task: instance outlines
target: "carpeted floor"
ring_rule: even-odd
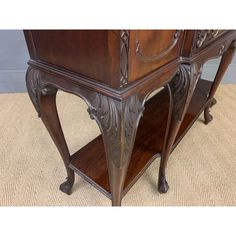
[[[169,163],[167,173],[170,188],[167,194],[159,194],[156,187],[159,159],[154,162],[124,198],[122,202],[123,206],[215,206],[236,205],[236,85],[221,85],[216,96],[218,103],[212,109],[214,120],[206,127],[202,122],[202,115],[172,154]],[[110,200],[77,175],[73,193],[70,197],[58,190],[58,186],[66,178],[64,167],[58,152],[41,121],[37,116],[27,94],[0,94],[0,206],[110,206]],[[58,96],[58,108],[67,141],[72,154],[99,134],[99,130],[95,122],[89,119],[84,101],[74,96],[60,92]]]

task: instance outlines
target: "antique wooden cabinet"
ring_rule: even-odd
[[[67,179],[59,188],[64,192],[70,195],[74,182],[74,171],[81,176],[111,199],[113,206],[119,206],[123,197],[157,156],[161,158],[159,172],[158,187],[159,193],[166,193],[169,187],[166,178],[166,166],[170,154],[202,112],[204,112],[205,124],[212,120],[212,116],[209,111],[210,107],[216,103],[214,96],[220,82],[235,52],[236,41],[236,31],[222,30],[24,30],[25,35],[30,55],[29,66],[26,76],[26,82],[30,98],[56,145],[64,162],[67,173]],[[70,155],[62,130],[57,112],[55,99],[58,89],[77,95],[86,101],[91,118],[96,120],[101,131],[101,135],[73,154]],[[221,62],[213,82],[208,81],[201,78],[202,67],[207,60],[221,56]],[[147,100],[151,93],[159,88],[163,88],[154,96]]]

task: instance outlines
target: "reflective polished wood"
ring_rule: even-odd
[[[157,156],[161,158],[157,190],[161,193],[166,193],[169,187],[166,176],[166,168],[170,154],[202,112],[204,112],[205,124],[209,123],[213,118],[210,112],[211,105],[217,104],[214,96],[226,70],[231,61],[235,51],[236,41],[236,32],[227,30],[24,30],[25,35],[30,55],[29,67],[26,76],[26,82],[29,95],[35,108],[49,132],[63,159],[67,173],[67,179],[60,187],[61,191],[71,195],[74,179],[74,171],[111,199],[113,206],[120,206],[123,197]],[[58,89],[74,94],[85,100],[91,118],[96,120],[101,131],[101,135],[73,154],[70,154],[64,137],[57,111],[55,100]],[[201,78],[202,67],[207,60],[222,56],[218,71],[213,82],[207,81]],[[148,100],[149,95],[154,91],[163,88],[155,95]]]

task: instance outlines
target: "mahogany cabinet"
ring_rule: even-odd
[[[49,132],[63,159],[67,173],[67,180],[59,186],[62,191],[70,195],[74,182],[74,173],[78,174],[111,199],[113,206],[119,206],[123,197],[156,157],[161,157],[157,189],[161,193],[166,193],[169,187],[166,177],[166,169],[169,155],[203,111],[206,124],[212,120],[210,109],[216,102],[214,95],[224,74],[234,55],[236,43],[236,31],[228,30],[24,30],[25,35],[30,55],[29,66],[26,76],[26,81],[28,92],[34,106]],[[58,89],[74,94],[85,100],[91,118],[95,119],[101,131],[101,135],[73,154],[69,153],[60,123],[56,106],[56,96]],[[210,59],[221,56],[221,62],[213,82],[202,79],[201,74],[204,63]],[[148,100],[149,95],[154,91],[163,88],[152,97]]]

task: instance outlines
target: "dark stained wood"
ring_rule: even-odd
[[[194,35],[193,44],[191,50],[191,54],[194,54],[205,48],[208,45],[219,38],[224,36],[225,32],[226,33],[230,31],[222,30],[196,30],[195,32],[194,30]]]
[[[188,57],[190,56],[192,48],[194,38],[195,30],[185,30],[184,33],[184,37],[182,46],[181,55],[183,57],[189,58]]]
[[[30,55],[29,67],[26,77],[27,88],[32,102],[54,141],[63,159],[67,172],[67,180],[59,187],[63,192],[70,193],[74,182],[74,170],[110,198],[113,206],[120,206],[122,198],[156,157],[161,156],[158,186],[159,192],[167,192],[169,186],[166,179],[166,171],[167,161],[172,151],[204,109],[205,119],[211,119],[209,108],[215,104],[214,95],[235,51],[236,31],[199,30],[89,30],[25,30],[25,35]],[[60,124],[55,102],[57,89],[74,94],[85,100],[91,118],[95,119],[101,131],[101,135],[70,157]],[[206,60],[222,56],[221,64],[213,84],[204,80],[200,80],[202,68]],[[147,97],[156,89],[162,87],[166,88],[146,102]],[[139,121],[143,113],[143,118]]]
[[[33,58],[33,59],[46,62],[76,73],[92,78],[92,79],[106,84],[112,87],[119,86],[116,82],[119,81],[120,71],[119,64],[120,56],[119,45],[120,47],[119,31],[95,30],[34,30],[29,32],[26,31],[26,34],[30,34],[31,38],[27,37],[29,42],[32,39],[37,52]],[[28,45],[32,45],[30,42]]]
[[[211,51],[212,49],[216,47],[216,43],[221,41],[223,43],[227,41],[228,40],[232,41],[231,35],[232,36],[233,36],[235,32],[231,30],[220,30],[214,36],[214,32],[210,30],[185,30],[184,40],[183,40],[181,56],[186,58],[193,59],[195,56],[200,54],[205,50]],[[198,41],[202,42],[200,45]],[[208,59],[207,55],[205,58]]]
[[[161,160],[159,169],[158,188],[159,193],[166,193],[169,188],[166,178],[166,174],[165,172],[167,164],[168,159],[170,154],[180,127],[189,104],[189,102],[192,98],[192,88],[194,87],[198,77],[198,74],[196,73],[194,65],[182,64],[179,69],[179,73],[169,82],[167,86],[169,93],[170,100],[170,104],[168,114],[168,120],[165,137],[164,146],[162,150],[161,156]]]
[[[106,159],[108,168],[109,180],[112,198],[112,206],[121,206],[121,197],[122,191],[127,173],[127,170],[129,165],[135,139],[137,128],[144,109],[144,105],[137,94],[131,96],[127,99],[122,101],[118,101],[108,97],[98,94],[94,94],[91,99],[90,104],[91,104],[88,109],[91,118],[96,120],[100,128],[104,142],[104,146],[106,155]]]
[[[43,88],[41,86],[39,78],[40,78],[40,73],[34,70],[33,68],[29,67],[27,72],[26,81],[27,89],[30,97],[38,113],[38,115],[42,120],[59,151],[65,166],[67,173],[67,180],[60,185],[60,190],[68,194],[71,194],[71,190],[74,183],[74,172],[69,168],[70,158],[70,154],[63,133],[58,115],[56,104],[56,99],[57,89],[53,87],[47,86]]]
[[[183,31],[179,30],[159,30],[155,31],[151,30],[133,30],[130,34],[130,42],[129,65],[128,63],[129,71],[129,82],[137,80],[141,78],[165,64],[179,57],[182,43],[183,35]]]
[[[164,89],[147,102],[146,103],[146,107],[138,129],[132,155],[125,182],[122,195],[123,197],[157,156],[159,158],[162,151],[168,113],[168,93],[167,89]],[[72,155],[72,160],[70,166],[74,171],[87,180],[99,190],[111,199],[110,191],[108,173],[102,136],[100,135],[77,152]],[[207,103],[207,96],[213,83],[205,80],[200,80],[198,83],[197,88],[193,96],[189,109],[186,114],[176,139],[174,147],[177,145],[194,122],[198,117]]]
[[[179,30],[148,30],[130,31],[130,35],[128,39],[122,38],[122,32],[115,30],[110,31],[106,30],[33,30],[25,32],[28,48],[31,53],[31,58],[38,62],[42,61],[68,71],[73,72],[79,75],[84,76],[113,88],[123,87],[132,82],[140,79],[161,67],[165,64],[179,57],[182,44],[183,35],[183,31]],[[122,75],[127,73],[127,77],[125,80]],[[137,52],[137,47],[140,50]]]

